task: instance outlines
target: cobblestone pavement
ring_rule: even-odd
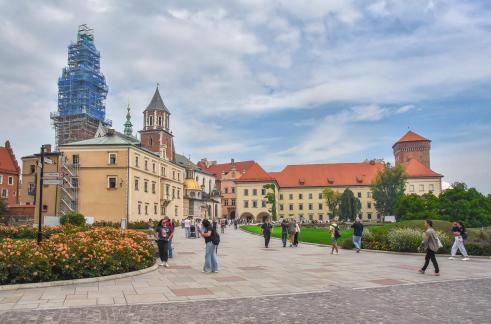
[[[64,286],[0,291],[0,313],[12,310],[36,309],[71,308],[90,306],[132,305],[181,301],[210,300],[244,297],[257,297],[278,294],[287,294],[335,291],[335,296],[341,291],[362,288],[380,287],[462,279],[491,278],[491,259],[472,259],[468,262],[447,260],[444,256],[438,258],[442,274],[438,277],[417,274],[417,269],[422,266],[423,256],[401,255],[382,253],[363,252],[358,254],[344,249],[339,255],[330,255],[327,247],[302,244],[297,248],[282,248],[280,240],[272,240],[269,250],[263,247],[263,238],[228,228],[221,236],[221,243],[218,249],[220,264],[220,274],[201,274],[204,256],[204,243],[202,239],[185,239],[183,234],[179,229],[174,243],[175,257],[169,261],[171,268],[161,267],[155,271],[122,279],[104,281],[87,284],[73,284]],[[353,297],[333,297],[329,294],[324,294],[328,300],[338,300]]]
[[[79,308],[27,311],[11,311],[0,315],[0,322],[5,324],[36,323],[181,323],[491,323],[491,309],[489,305],[491,298],[491,278],[450,282],[418,284],[407,286],[394,286],[377,288],[351,289],[334,288],[328,292],[265,297],[257,297],[143,305],[111,306],[99,306]]]

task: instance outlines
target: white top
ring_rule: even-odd
[[[189,228],[191,224],[190,220],[189,219],[185,219],[184,222],[184,226],[187,228]]]

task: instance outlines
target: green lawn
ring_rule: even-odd
[[[311,243],[326,244],[330,244],[331,240],[328,228],[324,227],[305,227],[301,227],[301,231],[299,237],[299,241]],[[424,220],[411,220],[394,223],[378,224],[369,225],[366,223],[364,227],[375,233],[386,233],[391,229],[398,227],[403,227],[416,228],[422,231],[424,230]],[[452,225],[451,222],[435,220],[434,223],[434,229],[450,233]],[[341,225],[341,236],[338,240],[338,245],[341,246],[344,240],[352,236],[352,231],[349,227],[345,228]],[[261,234],[261,228],[257,225],[245,225],[240,227],[249,232]],[[281,226],[274,226],[272,234],[273,237],[281,238]],[[469,234],[471,237],[474,233],[474,229],[469,229]]]
[[[299,236],[299,241],[312,243],[325,244],[330,244],[331,242],[330,233],[327,228],[320,228],[302,227]],[[261,228],[257,225],[245,225],[240,227],[246,231],[254,233],[261,234]],[[338,240],[339,246],[347,238],[352,236],[352,231],[343,229],[340,231],[341,236]],[[276,225],[273,229],[272,236],[274,237],[281,238],[281,227]]]

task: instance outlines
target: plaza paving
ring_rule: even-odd
[[[325,308],[342,310],[348,314],[351,308],[364,310],[366,321],[375,321],[380,310],[400,308],[400,320],[413,319],[421,321],[423,314],[413,312],[415,307],[424,311],[440,313],[440,309],[447,309],[448,321],[458,317],[451,314],[458,311],[450,305],[460,305],[460,318],[482,319],[476,322],[491,322],[491,315],[487,304],[491,299],[491,259],[472,259],[468,262],[447,260],[444,256],[439,258],[442,276],[418,275],[417,270],[422,264],[423,256],[403,255],[367,252],[358,254],[343,249],[339,255],[331,255],[327,247],[302,244],[297,248],[282,248],[280,240],[272,240],[269,249],[264,249],[262,238],[227,227],[218,250],[221,268],[218,274],[201,273],[204,256],[204,244],[202,239],[184,239],[181,231],[177,232],[175,242],[175,258],[170,260],[170,269],[161,267],[156,271],[127,278],[88,284],[76,284],[65,286],[0,291],[0,322],[11,320],[22,321],[60,321],[73,317],[75,322],[112,321],[121,318],[123,322],[147,322],[144,318],[158,309],[168,309],[176,322],[201,322],[198,317],[203,306],[214,306],[213,316],[219,316],[222,308],[224,314],[237,308],[237,312],[232,312],[227,322],[274,322],[278,321],[303,322],[310,316]],[[343,313],[343,322],[351,322],[350,317]],[[338,316],[336,312],[325,311],[324,315]],[[465,309],[475,309],[470,318]],[[462,286],[457,294],[452,287]],[[179,311],[194,308],[195,312]],[[45,311],[31,310],[52,309]],[[380,316],[381,321],[388,321]],[[150,316],[148,322],[155,318]]]

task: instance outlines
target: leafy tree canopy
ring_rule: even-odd
[[[372,196],[375,201],[375,206],[378,212],[383,216],[395,214],[395,209],[398,202],[404,194],[407,179],[405,174],[404,167],[400,165],[394,167],[389,164],[387,164],[384,170],[378,173],[377,177],[371,187]]]
[[[350,220],[353,221],[358,215],[361,208],[361,203],[359,199],[355,197],[353,192],[348,188],[342,193],[340,200],[340,219],[346,221]]]

